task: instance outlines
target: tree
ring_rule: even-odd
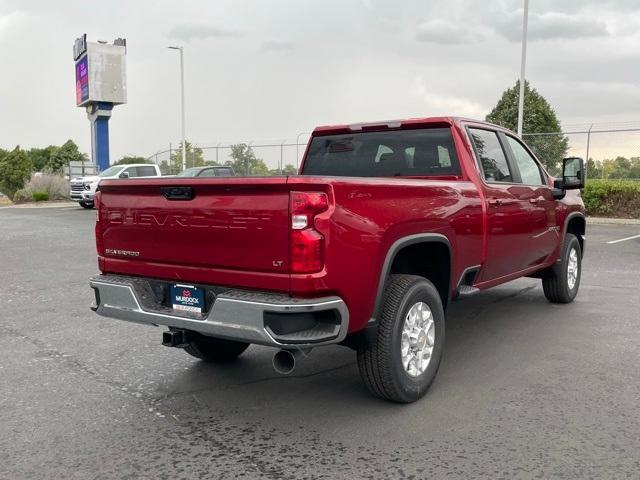
[[[285,175],[297,175],[298,171],[298,170],[295,166],[291,164],[287,164],[283,169],[282,174]]]
[[[630,175],[632,164],[630,160],[624,157],[618,156],[613,160],[612,165],[613,168],[609,178],[615,178],[619,179],[626,178],[630,178]]]
[[[232,159],[232,165],[237,175],[243,175],[264,176],[269,175],[269,169],[263,160],[256,157],[252,148],[246,144],[242,143],[240,144],[231,145],[231,151],[230,156]]]
[[[606,159],[599,161],[595,161],[591,158],[587,163],[587,178],[616,179],[640,179],[640,157],[634,157],[628,158],[619,156],[614,159]]]
[[[269,170],[269,175],[274,176],[278,176],[282,175],[284,176],[297,175],[298,172],[296,167],[295,166],[291,164],[286,164],[280,171],[280,168],[273,169]]]
[[[587,178],[602,178],[602,169],[601,162],[597,162],[592,159],[594,158],[589,158],[586,165],[586,172]]]
[[[31,148],[27,153],[31,159],[33,166],[34,171],[39,172],[43,171],[60,147],[51,145],[44,148]]]
[[[631,167],[629,173],[629,178],[640,179],[640,157],[633,157],[630,159],[631,163]]]
[[[138,156],[134,156],[126,155],[120,159],[112,165],[136,164],[140,164],[149,163],[146,158]]]
[[[31,159],[27,153],[18,146],[13,150],[0,157],[0,191],[12,198],[16,191],[23,188],[25,181],[29,179],[33,170],[33,165]]]
[[[552,133],[561,131],[561,125],[553,109],[544,97],[538,93],[536,89],[531,88],[527,80],[525,86],[523,121],[523,134],[529,133]],[[523,138],[538,158],[549,170],[556,170],[559,166],[561,161],[566,155],[568,148],[568,139],[561,135],[528,136],[523,135]],[[500,99],[492,111],[486,116],[486,120],[515,131],[517,127],[519,87],[520,84],[518,80],[513,88],[505,90]]]
[[[68,165],[71,162],[81,162],[88,161],[88,157],[79,151],[78,147],[72,140],[68,140],[54,152],[45,166],[44,170],[49,172],[56,173],[62,172],[64,167]]]
[[[189,142],[185,140],[186,160],[186,168],[196,167],[205,165],[205,164],[202,148],[195,147]],[[171,169],[174,174],[182,171],[182,143],[180,143],[177,149],[172,150],[170,159]]]

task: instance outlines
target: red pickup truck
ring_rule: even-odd
[[[95,293],[94,311],[104,316],[169,328],[163,334],[163,345],[182,348],[194,357],[213,362],[232,361],[252,343],[279,348],[272,361],[277,372],[291,373],[297,360],[316,347],[335,343],[354,348],[363,381],[376,396],[399,402],[412,402],[424,395],[436,375],[444,348],[446,308],[452,300],[525,276],[541,278],[545,296],[550,302],[570,303],[578,292],[585,241],[585,214],[579,190],[585,184],[583,159],[564,158],[562,179],[552,179],[523,142],[514,133],[492,124],[457,118],[441,117],[386,122],[318,127],[312,134],[298,176],[253,178],[157,178],[102,181],[95,199],[97,214],[95,230],[100,273],[89,281]]]

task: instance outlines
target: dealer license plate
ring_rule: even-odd
[[[190,285],[175,284],[171,288],[171,296],[172,306],[174,310],[184,311],[194,313],[202,313],[204,309],[204,298],[205,300],[204,290]]]

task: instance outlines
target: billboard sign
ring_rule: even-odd
[[[84,55],[83,57],[76,61],[75,69],[76,83],[76,102],[78,106],[84,104],[89,98],[89,81],[88,56]]]
[[[110,103],[114,105],[126,103],[126,40],[119,38],[112,44],[100,41],[96,43],[86,41],[86,34],[77,39],[74,45],[74,55],[76,90],[76,103],[78,107],[84,107],[96,103]]]

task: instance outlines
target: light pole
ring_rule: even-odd
[[[527,42],[528,12],[528,0],[524,0],[523,25],[522,50],[521,57],[521,69],[520,76],[519,95],[518,114],[517,133],[519,137],[522,137],[523,129],[523,111],[524,105],[525,83],[526,48]]]
[[[181,86],[181,119],[182,141],[182,170],[186,170],[186,150],[185,127],[185,100],[184,77],[184,63],[183,46],[169,46],[168,49],[178,50],[180,53],[180,64]]]
[[[300,136],[307,134],[309,132],[300,132],[296,137],[296,167],[298,167],[299,163],[299,148]]]

